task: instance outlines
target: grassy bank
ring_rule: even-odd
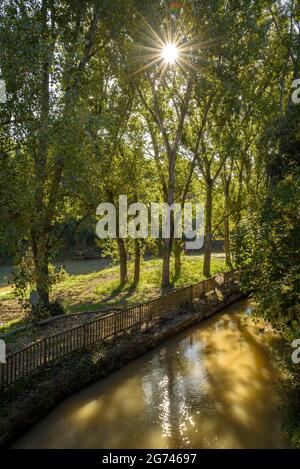
[[[214,297],[214,302],[209,304],[189,303],[167,313],[149,323],[146,329],[133,328],[130,332],[107,340],[91,346],[84,350],[76,352],[39,369],[34,373],[20,380],[6,390],[1,397],[2,401],[0,412],[0,446],[6,446],[23,433],[34,423],[41,418],[60,401],[73,394],[82,388],[118,370],[126,364],[154,348],[159,344],[211,316],[225,307],[239,300],[242,296],[234,285],[230,287],[224,287],[222,298],[216,295]]]
[[[141,268],[141,277],[139,285],[134,289],[130,281],[124,286],[120,288],[119,279],[119,266],[114,266],[106,268],[100,272],[93,273],[85,275],[73,275],[67,276],[65,280],[54,286],[52,293],[52,298],[61,300],[64,306],[68,311],[73,312],[100,309],[109,306],[126,306],[135,303],[149,300],[162,294],[163,292],[160,286],[161,280],[161,267],[162,263],[161,259],[152,259],[143,262]],[[203,256],[183,256],[182,261],[182,269],[181,276],[175,280],[174,275],[174,262],[171,263],[172,283],[172,288],[178,288],[201,281],[203,278],[202,272],[203,266]],[[226,270],[224,259],[216,256],[212,261],[211,274],[214,275],[218,272]],[[129,264],[129,278],[132,278],[133,265]]]
[[[162,259],[151,259],[143,261],[141,268],[141,277],[139,285],[133,289],[130,281],[120,288],[119,279],[119,265],[104,267],[101,271],[82,274],[71,275],[67,273],[63,275],[60,281],[53,286],[51,293],[51,301],[60,300],[67,313],[94,311],[104,309],[108,307],[125,307],[132,304],[142,302],[158,297],[164,293],[160,287]],[[174,279],[174,262],[171,263],[172,281],[172,288],[176,289],[202,280],[203,256],[182,256],[182,269],[180,278]],[[25,318],[15,313],[10,317],[1,318],[0,310],[0,321],[5,322],[0,328],[0,332],[5,333],[27,322]],[[226,269],[224,258],[216,255],[212,258],[211,273],[213,275]],[[17,303],[13,293],[9,293],[1,296],[2,309],[16,307]],[[132,279],[133,264],[129,264],[130,279]]]

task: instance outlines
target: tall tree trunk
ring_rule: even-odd
[[[35,159],[35,176],[34,187],[35,211],[32,223],[32,232],[33,252],[35,272],[35,285],[38,298],[38,304],[32,309],[33,315],[38,310],[49,307],[49,274],[48,267],[49,259],[48,238],[49,228],[47,229],[50,225],[46,215],[45,192],[45,186],[47,178],[47,171],[49,120],[50,100],[50,72],[49,68],[50,52],[47,43],[50,38],[47,21],[48,11],[48,0],[43,0],[41,6],[41,34],[43,43],[41,49],[42,53],[41,70],[40,97],[41,110],[40,117],[40,124],[37,149],[37,156]]]
[[[42,0],[41,5],[41,56],[40,109],[40,127],[37,145],[34,143],[35,165],[35,186],[34,190],[35,204],[35,215],[31,221],[32,227],[32,243],[34,256],[36,289],[38,297],[39,307],[49,308],[49,287],[50,283],[48,267],[49,261],[49,236],[58,200],[59,186],[61,181],[64,163],[62,155],[56,155],[52,180],[48,181],[47,165],[49,146],[50,85],[50,72],[53,59],[56,36],[54,31],[55,19],[54,1]],[[65,91],[66,102],[63,115],[68,116],[74,110],[82,74],[90,59],[90,52],[95,42],[99,21],[101,5],[96,5],[87,35],[87,40],[85,48],[77,69],[77,73],[74,77],[74,81]],[[49,196],[44,196],[49,187]],[[74,71],[76,70],[74,61]],[[80,21],[77,26],[80,27]]]
[[[117,237],[118,249],[119,253],[120,271],[120,284],[123,285],[128,281],[127,257],[126,253],[126,249],[124,239]]]
[[[243,190],[244,172],[244,163],[243,161],[241,167],[239,171],[238,182],[238,186],[237,205],[236,217],[235,221],[238,229],[241,221],[242,207],[242,194]]]
[[[224,246],[225,252],[226,264],[230,269],[232,268],[231,255],[230,236],[229,215],[230,208],[229,191],[229,183],[227,186],[227,183],[224,191],[225,203],[225,210],[224,231]]]
[[[164,242],[163,262],[162,269],[162,288],[166,288],[170,286],[170,246],[170,239],[165,239]]]
[[[176,239],[174,242],[173,253],[174,251],[175,265],[175,277],[176,279],[180,277],[181,273],[181,260],[182,246],[182,242],[180,239]]]
[[[48,257],[47,253],[42,253],[39,256],[39,262],[36,268],[36,284],[37,292],[39,300],[39,304],[46,308],[49,306],[49,280],[48,261]]]
[[[140,270],[141,256],[141,252],[138,238],[134,240],[135,248],[134,267],[134,276],[133,285],[136,286],[137,286],[140,280]]]
[[[169,136],[169,128],[164,126],[164,113],[161,108],[157,91],[157,82],[151,78],[150,83],[152,91],[153,107],[149,106],[148,102],[138,86],[137,85],[137,90],[140,97],[147,110],[152,116],[158,127],[162,137],[168,158],[168,174],[167,201],[170,207],[174,202],[175,176],[175,163],[178,150],[184,128],[184,124],[188,109],[194,85],[195,77],[191,75],[188,81],[184,97],[181,104],[177,127],[173,144],[172,145]],[[171,219],[171,229],[170,238],[164,240],[165,247],[163,256],[162,277],[162,287],[164,288],[170,286],[170,260],[172,247],[174,236],[174,218],[172,212]],[[164,191],[166,188],[164,182],[163,183]]]
[[[48,243],[48,238],[46,233],[41,233],[38,242],[35,240],[33,240],[33,256],[35,271],[35,281],[37,297],[37,304],[33,305],[33,309],[32,310],[33,314],[38,310],[49,307],[49,271],[48,267],[49,261],[49,255],[47,243]]]
[[[170,238],[165,239],[164,246],[163,262],[162,273],[162,287],[166,288],[170,286],[170,264],[171,254],[174,237],[174,216],[173,211],[170,214]],[[175,166],[176,152],[170,149],[168,157],[169,161],[168,180],[168,204],[170,208],[174,203],[175,176]]]
[[[205,221],[205,234],[204,253],[204,257],[203,274],[206,278],[211,276],[210,270],[211,266],[211,261],[212,239],[212,186],[211,182],[207,181],[206,184],[206,188]]]

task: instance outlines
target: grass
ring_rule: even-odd
[[[51,301],[60,300],[68,313],[94,311],[111,307],[125,307],[137,303],[148,301],[165,293],[161,288],[161,273],[162,259],[150,259],[142,262],[141,269],[141,276],[139,285],[134,289],[130,282],[121,287],[119,283],[119,265],[104,267],[101,271],[80,275],[72,275],[66,274],[60,282],[53,286],[51,294]],[[171,272],[172,288],[180,288],[201,281],[203,278],[202,272],[203,266],[203,256],[196,255],[186,256],[182,256],[182,267],[181,276],[177,279],[174,278],[174,260],[171,261]],[[225,261],[221,256],[213,256],[211,264],[211,275],[226,270]],[[14,318],[0,327],[0,333],[8,332],[17,327],[24,325],[24,318]],[[1,302],[7,301],[7,305],[12,304],[14,297],[13,293],[9,293],[1,296]],[[133,276],[133,265],[129,263],[129,276],[131,280]]]
[[[16,297],[15,296],[13,291],[8,291],[10,292],[0,293],[0,300],[3,301],[12,300]]]
[[[161,282],[161,267],[162,263],[161,259],[152,259],[143,262],[141,268],[141,276],[139,285],[134,289],[129,281],[125,286],[120,287],[119,280],[119,266],[115,266],[106,268],[100,272],[85,275],[69,276],[62,282],[54,286],[52,293],[52,299],[60,299],[64,305],[65,309],[71,312],[84,311],[91,311],[108,307],[118,306],[117,307],[130,305],[139,302],[143,302],[163,294],[160,284]],[[174,278],[174,261],[171,262],[171,279],[173,288],[178,288],[198,282],[203,279],[202,271],[203,267],[203,256],[182,256],[182,269],[181,276],[177,279]],[[226,270],[224,258],[216,257],[212,259],[211,274]],[[129,264],[130,278],[132,278],[132,272],[133,266]]]

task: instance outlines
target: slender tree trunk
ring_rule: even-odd
[[[49,122],[50,100],[50,72],[54,52],[55,34],[51,28],[55,23],[55,10],[53,6],[53,1],[41,0],[41,63],[40,104],[41,109],[38,142],[34,144],[35,164],[35,186],[34,190],[35,204],[35,214],[31,222],[33,227],[32,232],[32,245],[34,260],[36,290],[38,297],[39,307],[49,308],[49,273],[48,269],[49,259],[49,236],[58,200],[59,184],[61,180],[64,163],[61,155],[57,154],[51,183],[47,168],[47,164],[49,148]],[[95,7],[93,16],[87,36],[87,40],[83,55],[79,63],[74,81],[65,91],[66,103],[63,113],[66,117],[73,111],[77,96],[82,74],[90,58],[90,51],[94,44],[98,27],[101,5]],[[45,198],[45,193],[49,190],[49,195]]]
[[[153,101],[153,109],[148,103],[138,86],[137,89],[140,97],[146,108],[150,113],[156,122],[161,133],[168,158],[168,181],[167,196],[169,207],[174,203],[175,175],[175,162],[178,149],[184,128],[184,124],[188,109],[194,85],[194,76],[191,75],[188,81],[184,97],[182,103],[175,136],[173,144],[171,144],[169,137],[169,128],[168,131],[164,124],[164,114],[160,106],[156,85],[156,81],[151,79],[150,83],[151,85]],[[174,218],[172,212],[171,219],[171,229],[170,238],[165,240],[165,247],[163,256],[162,277],[162,287],[164,288],[170,286],[170,260],[172,247],[174,236]],[[163,182],[163,187],[165,186]]]
[[[225,201],[225,210],[224,231],[224,246],[225,252],[226,264],[230,269],[232,268],[231,255],[230,236],[229,215],[230,206],[229,195],[229,187],[226,186],[225,189],[224,193]]]
[[[123,285],[128,281],[127,257],[126,253],[126,249],[124,239],[118,237],[117,239],[119,255],[120,269],[120,284]]]
[[[166,288],[171,285],[170,284],[170,249],[169,244],[170,240],[166,239],[164,242],[163,262],[162,271],[162,288]]]
[[[138,238],[134,240],[135,248],[134,268],[134,276],[133,285],[136,286],[137,286],[140,280],[140,270],[141,256],[141,252]]]
[[[205,235],[204,252],[204,256],[203,275],[207,278],[211,276],[210,270],[211,266],[211,262],[212,240],[212,184],[207,181],[206,184],[206,200],[205,209],[206,207],[205,214]]]
[[[34,243],[33,250],[33,255],[35,270],[35,278],[36,290],[38,298],[38,304],[34,306],[33,312],[38,308],[49,308],[49,271],[48,267],[49,263],[49,254],[47,245],[48,239],[47,234],[41,234],[38,242]]]
[[[39,264],[36,270],[36,285],[39,302],[42,306],[47,308],[49,305],[49,284],[48,277],[49,279],[48,262],[48,256],[43,254],[40,258]]]
[[[238,229],[241,220],[242,206],[242,193],[243,189],[244,171],[244,165],[242,162],[242,165],[239,171],[238,184],[237,206],[236,217],[235,221]]]
[[[173,211],[170,214],[170,238],[165,239],[164,246],[163,262],[162,273],[162,287],[166,288],[170,286],[170,264],[171,254],[174,236],[174,216]],[[168,197],[168,204],[170,208],[174,203],[175,176],[175,164],[176,152],[171,150],[168,156],[169,162],[169,166]]]
[[[181,273],[181,261],[182,245],[182,241],[178,239],[174,241],[174,245],[173,249],[175,261],[175,277],[176,279],[180,277]]]
[[[48,239],[48,231],[45,226],[45,223],[50,224],[46,222],[45,186],[47,175],[48,139],[49,125],[49,102],[50,98],[49,85],[50,81],[49,68],[49,50],[46,44],[50,36],[48,29],[47,17],[48,13],[48,4],[47,0],[43,0],[41,6],[41,32],[43,44],[42,46],[41,77],[40,90],[41,96],[40,100],[41,104],[40,125],[38,138],[37,153],[35,160],[35,175],[34,188],[35,210],[34,216],[32,222],[32,234],[33,252],[35,272],[35,285],[38,298],[38,303],[32,311],[33,315],[37,309],[49,307],[49,279],[48,264],[49,260]]]

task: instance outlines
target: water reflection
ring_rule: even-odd
[[[161,347],[130,364],[120,371],[80,392],[60,405],[16,443],[14,447],[53,448],[228,448],[273,448],[284,447],[288,444],[280,430],[280,415],[278,409],[278,395],[274,385],[279,373],[271,366],[265,344],[277,339],[268,333],[259,334],[260,329],[244,314],[249,312],[249,305],[244,301],[233,306],[217,316],[169,341]]]

